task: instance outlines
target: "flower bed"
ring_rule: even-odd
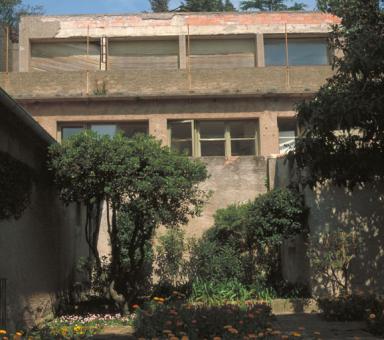
[[[105,326],[124,326],[131,325],[133,321],[133,316],[124,317],[119,314],[112,315],[110,314],[103,315],[95,314],[88,314],[90,315],[80,316],[75,315],[69,316],[63,316],[45,324],[39,331],[32,335],[33,338],[39,339],[48,339],[52,338],[59,339],[82,339],[99,333]]]
[[[195,340],[200,339],[249,339],[266,336],[279,336],[280,332],[272,330],[271,326],[272,316],[270,307],[264,304],[252,305],[246,305],[200,306],[195,306],[181,303],[166,305],[161,304],[147,309],[137,309],[137,317],[134,322],[137,338],[147,339],[156,338],[162,339],[166,338]]]

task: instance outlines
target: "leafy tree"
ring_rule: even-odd
[[[342,52],[343,57],[335,57],[333,64],[336,74],[327,81],[312,100],[303,102],[298,105],[298,120],[302,133],[296,144],[296,149],[290,156],[291,161],[295,161],[299,169],[307,169],[303,181],[311,185],[331,179],[335,184],[353,187],[357,184],[384,178],[384,60],[384,15],[377,0],[337,0],[320,2],[323,8],[341,17],[341,24],[333,27],[330,41],[332,48]]]
[[[60,192],[61,199],[66,203],[76,202],[84,204],[87,208],[87,221],[86,228],[87,240],[100,267],[97,250],[101,204],[106,201],[107,211],[108,230],[111,244],[110,295],[125,313],[140,290],[141,274],[147,259],[147,249],[156,229],[160,225],[174,227],[187,223],[189,218],[199,214],[208,194],[199,188],[199,183],[207,178],[206,166],[198,160],[191,160],[187,157],[170,151],[169,147],[164,147],[152,137],[138,135],[131,139],[118,135],[113,138],[98,135],[90,131],[86,131],[50,148],[49,164],[54,173],[55,180]]]
[[[151,7],[152,11],[157,13],[162,12],[169,12],[169,0],[149,0]]]
[[[248,10],[271,11],[296,11],[305,10],[306,4],[299,2],[294,2],[294,4],[290,6],[286,4],[287,0],[245,0],[240,2],[240,8],[243,10]]]
[[[24,5],[22,0],[2,0],[0,3],[0,23],[10,27],[13,35],[16,39],[15,35],[18,30],[18,24],[22,15],[38,15],[43,13],[43,7],[39,5],[37,6]]]
[[[215,12],[232,11],[236,10],[233,4],[230,0],[225,0],[224,4],[222,0],[186,0],[186,1],[182,3],[179,9],[180,11],[189,12]]]

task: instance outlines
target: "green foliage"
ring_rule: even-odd
[[[234,252],[242,263],[242,272],[246,273],[245,282],[250,283],[264,280],[274,275],[274,273],[279,271],[279,253],[278,249],[284,240],[301,233],[306,232],[305,224],[306,212],[304,206],[302,197],[293,190],[285,189],[278,189],[260,196],[253,201],[240,205],[231,205],[225,209],[217,210],[215,217],[215,224],[205,235],[209,241],[230,247]]]
[[[197,160],[192,160],[185,156],[171,151],[168,147],[162,147],[160,142],[149,136],[137,135],[130,139],[118,135],[112,138],[98,135],[89,130],[64,141],[62,145],[51,146],[49,154],[49,165],[54,174],[61,198],[65,203],[76,202],[85,204],[88,209],[86,231],[88,241],[96,259],[98,258],[97,245],[99,231],[100,207],[104,200],[107,204],[107,213],[108,228],[111,244],[111,275],[110,294],[125,312],[140,290],[140,274],[146,261],[146,250],[158,226],[163,225],[174,227],[187,223],[189,218],[198,215],[209,196],[205,191],[199,188],[199,184],[208,177],[205,165]],[[93,231],[88,232],[93,210],[97,211]]]
[[[5,219],[16,218],[20,218],[22,214],[29,205],[31,196],[34,176],[33,170],[25,164],[17,160],[8,154],[0,151],[0,221]]]
[[[189,264],[190,281],[198,279],[205,282],[213,282],[215,283],[229,280],[233,278],[243,280],[244,274],[241,260],[236,252],[236,250],[227,245],[222,245],[203,238],[191,245],[191,250]]]
[[[333,27],[330,41],[332,49],[342,52],[343,58],[334,57],[334,65],[335,73],[311,100],[298,104],[298,123],[301,128],[302,134],[296,143],[295,151],[291,153],[290,158],[301,169],[307,169],[303,174],[303,182],[312,186],[330,179],[336,184],[352,187],[356,184],[384,179],[384,116],[383,112],[384,102],[384,64],[382,56],[384,55],[384,14],[377,0],[339,0],[337,1],[322,1],[318,4],[324,9],[341,17],[341,24]]]
[[[38,5],[36,6],[24,5],[22,0],[2,0],[0,3],[0,22],[10,27],[13,32],[11,33],[15,33],[18,31],[18,24],[22,15],[39,15],[43,13],[43,7]],[[16,39],[16,33],[15,37]]]
[[[249,334],[257,334],[262,331],[265,331],[271,321],[271,311],[269,307],[265,305],[252,305],[248,306],[226,305],[217,307],[178,305],[162,305],[153,310],[139,310],[135,321],[136,337],[143,337],[149,339],[157,337],[162,339],[172,334],[178,337],[185,335],[191,340],[206,339],[211,339],[216,336],[225,339],[238,339]]]
[[[270,300],[275,297],[275,292],[271,289],[266,288],[262,286],[256,285],[249,286],[245,285],[235,278],[221,281],[202,281],[198,279],[193,282],[192,291],[190,298],[190,303],[201,303],[205,305],[223,305],[229,302],[244,303],[251,300]]]
[[[166,233],[159,237],[155,252],[156,256],[155,260],[157,268],[154,270],[159,279],[159,286],[177,288],[185,284],[186,276],[187,260],[184,258],[188,249],[187,244],[184,237],[186,233],[181,229],[169,229]]]
[[[361,242],[356,232],[352,231],[348,232],[338,231],[324,232],[317,235],[312,236],[308,252],[314,279],[319,281],[325,289],[331,289],[333,295],[342,294],[347,295],[350,293],[351,275],[351,266],[354,259],[358,257],[361,250]]]
[[[151,7],[152,11],[156,13],[163,12],[169,12],[169,4],[170,0],[149,0]]]
[[[366,315],[366,322],[367,320],[368,331],[376,335],[383,336],[384,336],[384,298],[382,297],[380,298],[375,298],[373,302],[370,306],[369,314],[368,312]]]
[[[230,0],[225,0],[224,4],[222,0],[185,0],[180,7],[180,11],[189,12],[215,12],[232,11],[236,10],[234,6]]]
[[[294,4],[290,6],[286,4],[287,0],[244,0],[240,2],[240,8],[245,11],[248,10],[271,11],[297,11],[304,10],[307,6],[306,4],[299,2],[294,2]]]

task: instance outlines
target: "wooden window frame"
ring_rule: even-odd
[[[173,122],[191,122],[192,148],[192,153],[191,157],[225,157],[227,158],[232,157],[232,141],[254,141],[255,145],[255,155],[247,155],[235,156],[238,157],[247,157],[252,156],[256,157],[260,155],[259,127],[259,119],[240,119],[226,120],[212,119],[210,120],[173,120]],[[255,133],[253,138],[248,137],[242,138],[232,138],[230,130],[230,122],[243,122],[245,123],[250,121],[255,123]],[[201,138],[200,131],[200,122],[223,122],[225,130],[223,138]],[[225,156],[202,156],[201,151],[201,141],[224,141],[225,145]],[[172,137],[171,124],[168,124],[168,132],[169,142],[171,146],[172,141]],[[183,139],[176,139],[179,141],[183,141]],[[190,139],[185,139],[186,141]]]

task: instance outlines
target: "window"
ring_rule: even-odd
[[[68,138],[86,129],[89,129],[101,135],[114,136],[117,132],[121,132],[125,136],[128,138],[132,138],[136,134],[140,133],[144,134],[148,134],[148,122],[131,122],[127,123],[120,123],[116,124],[110,123],[107,124],[95,123],[88,124],[84,123],[78,125],[62,126],[61,131],[61,139],[63,140]]]
[[[63,140],[69,138],[74,135],[79,133],[84,130],[84,127],[82,126],[73,126],[69,127],[69,126],[67,127],[63,127],[62,130],[62,138]]]
[[[190,156],[235,156],[258,155],[258,137],[257,139],[258,126],[257,121],[251,121],[243,120],[241,121],[174,121],[169,123],[169,129],[171,144],[171,148],[180,152],[185,152]]]
[[[283,119],[278,119],[279,135],[279,146],[280,154],[284,154],[289,152],[290,151],[294,148],[297,131],[296,121],[295,119],[285,118],[281,118]]]
[[[299,65],[329,65],[329,49],[327,41],[324,39],[298,39],[290,38],[288,41],[288,65],[296,66]],[[265,39],[265,62],[267,66],[279,66],[286,65],[286,60],[285,39]]]

